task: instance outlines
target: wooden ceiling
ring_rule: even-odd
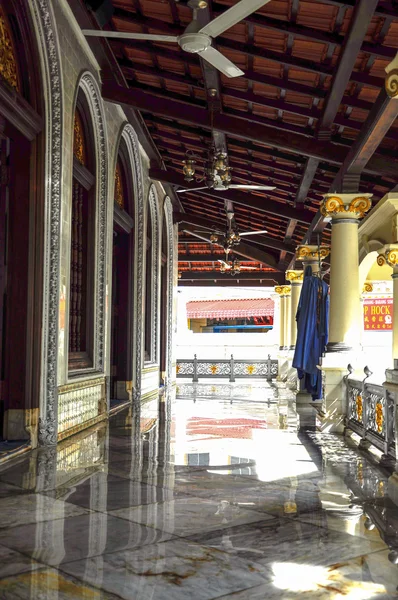
[[[198,227],[225,226],[225,199],[233,203],[236,221],[240,229],[267,230],[267,234],[245,239],[244,251],[238,258],[258,267],[258,280],[263,281],[267,272],[269,284],[283,280],[283,272],[292,262],[295,247],[304,240],[330,242],[330,230],[319,216],[319,202],[327,191],[360,191],[373,193],[374,203],[397,185],[398,100],[390,100],[384,90],[385,68],[395,56],[398,46],[398,10],[396,1],[360,0],[272,0],[261,9],[214,40],[213,45],[244,71],[244,76],[231,79],[221,75],[194,55],[183,52],[177,44],[113,40],[97,42],[119,70],[118,75],[104,73],[103,98],[130,108],[140,115],[141,131],[156,148],[157,160],[152,160],[151,177],[164,183],[169,191],[185,185],[182,173],[183,161],[188,150],[194,153],[200,165],[205,160],[211,143],[227,150],[231,166],[233,183],[276,185],[276,190],[267,192],[228,191],[221,193],[208,190],[175,194],[176,219],[180,224],[180,283],[231,281],[231,276],[217,274],[217,257],[221,249],[206,243],[206,235],[196,233]],[[103,28],[120,31],[180,35],[192,19],[192,10],[181,0],[112,0],[114,11],[112,21]],[[235,0],[209,0],[207,8],[199,12],[204,24],[234,4]],[[239,278],[246,285],[249,275]],[[210,89],[217,90],[214,98],[209,93]],[[191,258],[199,254],[200,262]]]

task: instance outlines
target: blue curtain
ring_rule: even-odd
[[[328,328],[329,304],[328,285],[318,277],[312,275],[312,270],[309,265],[305,270],[303,284],[296,316],[297,326],[297,338],[293,362],[293,367],[297,369],[299,378],[304,380],[304,387],[314,400],[322,398],[322,373],[317,367],[324,352],[328,341]]]

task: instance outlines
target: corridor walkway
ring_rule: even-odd
[[[398,598],[398,511],[385,495],[388,475],[338,437],[298,431],[298,422],[290,392],[282,387],[227,385],[179,385],[177,398],[143,405],[140,414],[126,410],[111,418],[109,422],[67,441],[57,448],[32,452],[0,467],[0,599],[9,600],[123,599],[128,600],[204,600],[218,598],[235,600],[296,599],[362,599]]]

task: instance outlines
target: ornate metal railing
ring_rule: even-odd
[[[352,378],[353,368],[348,364],[348,375],[344,378],[346,386],[347,409],[346,426],[361,436],[363,445],[371,443],[384,453],[384,460],[395,459],[396,454],[395,443],[395,395],[382,386],[366,382],[372,373],[366,366],[364,370],[365,378],[361,380]]]
[[[229,360],[210,360],[202,359],[198,360],[196,354],[193,359],[185,359],[177,360],[177,378],[192,378],[192,382],[198,382],[199,378],[228,378],[230,382],[235,382],[236,379],[247,379],[264,378],[270,381],[278,376],[278,360],[272,360],[269,354],[267,360],[250,360],[234,359],[233,354]]]

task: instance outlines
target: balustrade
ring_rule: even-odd
[[[393,462],[396,456],[395,441],[395,395],[383,386],[367,382],[372,373],[366,366],[364,370],[365,378],[362,380],[352,377],[353,368],[348,364],[348,374],[344,378],[346,389],[346,398],[347,406],[346,427],[352,430],[361,436],[363,444],[370,443],[382,451],[384,460]]]
[[[267,360],[256,360],[234,359],[233,354],[229,360],[214,360],[202,359],[198,360],[195,353],[194,359],[185,359],[177,360],[177,378],[192,378],[193,383],[198,382],[199,378],[228,378],[230,382],[234,382],[238,378],[246,378],[250,379],[260,378],[264,378],[270,381],[278,376],[278,360],[272,360],[269,354]]]

